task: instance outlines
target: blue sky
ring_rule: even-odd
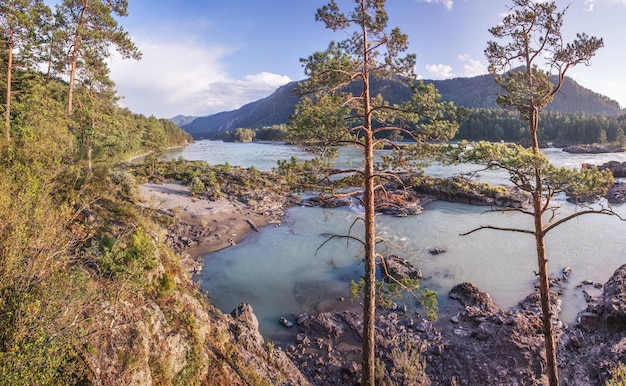
[[[328,2],[321,0],[129,0],[129,16],[119,21],[144,54],[141,61],[123,60],[113,57],[111,61],[111,75],[123,100],[123,104],[134,112],[166,118],[181,114],[199,116],[235,109],[246,103],[265,97],[287,82],[304,79],[304,74],[299,59],[326,47],[331,40],[341,40],[346,36],[341,32],[334,33],[315,20],[315,10]],[[488,29],[501,21],[511,1],[499,0],[387,0],[390,27],[399,26],[409,37],[410,51],[417,55],[416,73],[424,79],[440,79],[473,76],[486,73],[487,62],[483,53],[490,36]],[[604,38],[605,46],[597,54],[590,67],[578,66],[567,74],[584,86],[618,101],[622,107],[626,107],[626,76],[624,72],[626,61],[626,0],[556,0],[560,9],[568,5],[563,32],[568,42],[579,32]],[[353,0],[337,0],[340,5],[352,7]]]

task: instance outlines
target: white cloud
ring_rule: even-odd
[[[122,104],[134,112],[160,117],[169,118],[179,114],[186,115],[207,115],[222,111],[236,109],[244,104],[267,96],[278,87],[289,82],[289,77],[264,72],[247,76],[240,80],[231,78],[222,60],[233,50],[219,45],[203,46],[193,39],[182,41],[165,41],[161,39],[157,42],[141,39],[134,39],[143,54],[141,61],[123,60],[115,56],[111,61],[111,78],[116,82],[118,93],[124,98]]]
[[[264,84],[270,86],[274,86],[278,87],[290,82],[292,80],[288,76],[275,74],[264,72],[254,75],[247,75],[245,78],[247,82],[259,84]]]
[[[433,79],[446,79],[454,77],[454,75],[452,72],[453,68],[451,66],[443,64],[427,64],[426,69],[430,75],[429,77]]]
[[[435,3],[435,4],[439,3],[443,4],[446,9],[451,10],[453,6],[454,1],[452,0],[416,0],[419,2],[425,2],[430,4]]]
[[[458,75],[452,66],[445,64],[427,64],[425,67],[429,75],[426,77],[429,79],[448,79],[456,77],[471,77],[485,74],[487,71],[486,67],[477,60],[473,59],[470,55],[464,54],[459,54],[457,57],[458,61],[462,64],[462,70]]]
[[[593,12],[591,11],[593,11],[596,4],[617,5],[615,4],[619,5],[626,6],[626,0],[585,0],[585,3],[584,1],[586,7],[585,11]]]
[[[201,114],[196,113],[190,115],[206,115],[218,112],[236,109],[247,103],[260,99],[269,95],[279,87],[291,81],[290,77],[264,72],[258,74],[245,76],[243,80],[226,79],[209,83],[204,87],[199,95],[198,102],[198,106],[203,106]]]
[[[462,69],[461,76],[466,77],[471,77],[481,75],[487,73],[487,68],[481,63],[477,60],[473,59],[470,55],[464,54],[459,54],[458,57],[459,61],[464,62]]]

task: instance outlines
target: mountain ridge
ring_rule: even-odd
[[[280,87],[267,97],[249,103],[238,109],[195,118],[191,120],[187,117],[188,122],[179,125],[196,139],[207,137],[212,134],[236,129],[237,127],[256,128],[287,123],[298,100],[294,91],[300,81],[294,81]],[[485,74],[467,78],[462,77],[442,80],[424,80],[425,83],[433,84],[442,96],[442,101],[454,102],[455,105],[475,109],[500,109],[496,102],[497,96],[502,90],[495,82],[495,74]],[[625,113],[618,102],[582,86],[567,76],[560,93],[556,95],[553,101],[545,110],[564,113],[582,112],[592,115],[617,115]],[[405,83],[393,79],[389,80],[374,80],[372,88],[375,94],[380,94],[391,103],[398,103],[409,98],[411,90]],[[171,119],[181,119],[180,115]]]

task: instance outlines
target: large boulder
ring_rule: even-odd
[[[622,203],[626,202],[626,183],[620,182],[612,185],[609,189],[606,195],[607,200],[611,203]]]
[[[602,295],[579,314],[579,327],[588,332],[597,332],[602,330],[609,334],[620,333],[626,333],[626,265],[619,267],[604,286]]]
[[[384,258],[385,266],[388,275],[397,280],[402,280],[403,278],[414,279],[422,279],[422,273],[420,269],[414,266],[408,261],[396,255],[390,255]]]
[[[452,288],[449,293],[450,298],[458,301],[463,307],[474,307],[486,312],[494,313],[501,311],[501,310],[487,293],[481,291],[471,283],[467,282],[456,285]]]
[[[603,170],[607,169],[611,170],[613,176],[617,178],[621,178],[626,177],[626,162],[610,161],[598,166],[598,170]]]
[[[258,330],[259,326],[259,322],[250,304],[246,303],[241,303],[238,307],[231,312],[231,316],[255,330]]]

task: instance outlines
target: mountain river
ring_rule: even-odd
[[[277,322],[282,315],[293,321],[293,315],[306,311],[321,311],[348,307],[352,304],[348,290],[350,280],[358,280],[363,271],[360,248],[355,242],[347,243],[345,239],[333,239],[326,243],[329,234],[347,234],[350,226],[362,212],[360,207],[333,209],[295,207],[288,209],[281,227],[267,227],[253,234],[240,244],[205,256],[204,271],[198,279],[213,301],[222,311],[229,313],[241,302],[250,302],[259,320],[261,333],[267,338],[277,342],[283,341],[291,332]],[[528,228],[532,227],[532,218],[516,213],[490,213],[487,207],[437,201],[426,206],[422,214],[403,218],[379,215],[376,230],[400,249],[390,247],[385,252],[399,254],[421,269],[424,275],[422,286],[437,291],[441,319],[450,317],[446,309],[449,303],[447,292],[456,284],[468,281],[487,293],[505,310],[513,307],[534,289],[536,261],[534,239],[528,234],[483,230],[467,236],[458,235],[482,225],[512,225]],[[621,264],[626,263],[626,224],[613,216],[599,215],[585,215],[558,227],[547,235],[547,249],[551,276],[560,276],[563,267],[571,267],[570,279],[564,283],[562,320],[569,324],[586,305],[583,290],[595,295],[602,291],[589,285],[579,286],[584,279],[603,284]],[[182,157],[188,160],[203,160],[211,164],[229,163],[234,166],[254,166],[260,170],[271,170],[279,159],[288,159],[293,155],[303,158],[309,156],[296,147],[273,143],[225,143],[217,141],[198,141],[186,147],[167,152],[167,159]],[[626,153],[599,154],[569,154],[553,147],[543,151],[555,165],[577,168],[584,163],[599,165],[610,160],[626,161]],[[426,168],[427,174],[441,176],[463,173],[478,169],[470,165],[447,167],[433,165]],[[482,172],[479,179],[492,184],[508,184],[507,175],[501,172]],[[562,214],[577,210],[575,206],[559,198]],[[340,162],[351,162],[357,153],[347,150],[342,152]],[[433,248],[446,248],[447,252],[433,256],[428,252]],[[626,217],[626,205],[615,205],[614,210]],[[412,305],[414,301],[405,297],[399,301]],[[358,225],[352,229],[355,235],[360,235]]]

